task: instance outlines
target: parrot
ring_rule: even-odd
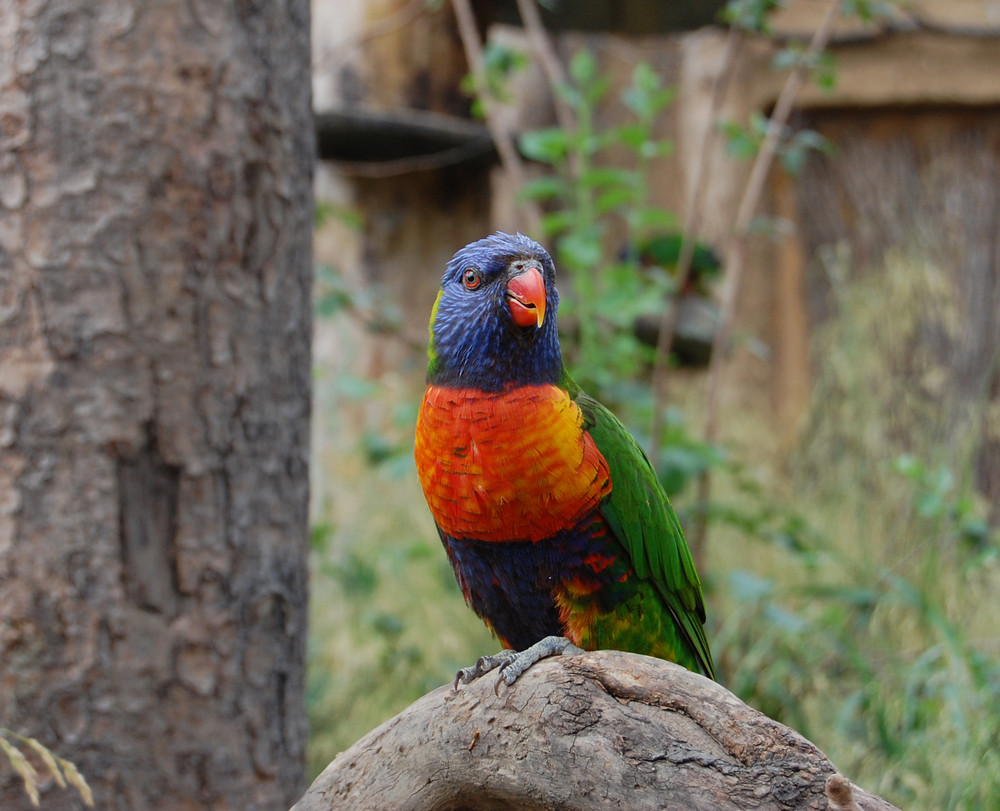
[[[498,232],[460,248],[447,265],[431,314],[426,387],[417,416],[413,454],[421,487],[464,599],[504,647],[457,672],[455,687],[497,669],[496,687],[509,685],[541,658],[607,648],[664,658],[715,680],[715,670],[704,628],[706,617],[702,586],[681,527],[654,470],[640,446],[611,411],[580,389],[564,368],[557,324],[556,266],[546,249],[526,235]]]

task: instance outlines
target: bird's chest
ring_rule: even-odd
[[[574,526],[597,507],[612,488],[607,464],[582,425],[582,414],[566,392],[553,385],[524,386],[496,393],[429,385],[421,406],[416,431],[415,458],[422,487],[438,526],[452,537],[485,541],[542,540]]]

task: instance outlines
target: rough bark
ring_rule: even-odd
[[[307,534],[312,141],[307,0],[265,3],[236,0],[27,0],[0,7],[0,720],[75,761],[92,786],[101,809],[276,808],[300,792],[306,731],[303,695]],[[28,806],[18,784],[0,767],[0,795],[5,809]],[[53,786],[42,804],[73,809],[78,799]]]
[[[456,690],[449,685],[433,691],[341,753],[315,781],[292,811],[393,808],[422,809],[662,809],[838,809],[862,811],[891,811],[892,805],[851,785],[815,746],[795,732],[748,707],[720,685],[673,664],[638,655],[604,651],[544,660],[532,668],[512,687],[494,695],[494,680],[488,676]]]

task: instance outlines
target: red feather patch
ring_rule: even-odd
[[[612,491],[608,465],[583,426],[582,414],[567,392],[553,385],[524,386],[498,393],[434,386],[427,387],[417,422],[415,453],[416,467],[430,509],[439,527],[453,537],[488,541],[541,540],[576,525]]]

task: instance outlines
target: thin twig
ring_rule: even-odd
[[[804,56],[790,74],[783,87],[770,118],[766,134],[753,164],[737,213],[733,232],[726,252],[725,271],[721,293],[719,326],[714,339],[707,385],[704,438],[707,443],[714,443],[718,435],[719,394],[722,375],[723,357],[731,335],[733,318],[741,279],[744,272],[747,247],[752,220],[760,204],[767,177],[777,152],[779,141],[787,123],[799,91],[807,76],[807,68],[827,46],[841,0],[830,0],[827,10],[812,39]],[[707,514],[703,508],[691,538],[693,546],[703,546],[707,528]],[[711,492],[711,476],[705,471],[699,478],[698,504],[707,505]]]
[[[514,187],[518,189],[524,186],[527,177],[523,162],[517,150],[513,135],[500,121],[494,112],[492,100],[480,93],[487,125],[493,138],[503,168]],[[483,51],[474,14],[469,0],[452,0],[452,5],[469,68],[475,79],[475,87],[481,88],[485,87]],[[541,217],[538,206],[529,201],[524,203],[523,212],[529,233],[538,233]]]
[[[652,385],[654,405],[648,451],[654,461],[658,456],[663,430],[663,406],[666,400],[670,353],[679,315],[679,294],[684,288],[690,276],[697,234],[701,226],[709,165],[718,135],[716,117],[733,76],[733,66],[742,41],[742,30],[734,26],[729,29],[725,43],[720,67],[713,80],[708,115],[702,135],[691,182],[691,192],[685,214],[679,255],[676,266],[676,284],[662,310],[652,376]]]
[[[575,131],[576,117],[572,109],[557,92],[557,88],[568,83],[567,75],[546,31],[536,4],[535,0],[517,0],[518,9],[532,50],[548,80],[552,93],[557,122],[562,129],[568,132]]]

